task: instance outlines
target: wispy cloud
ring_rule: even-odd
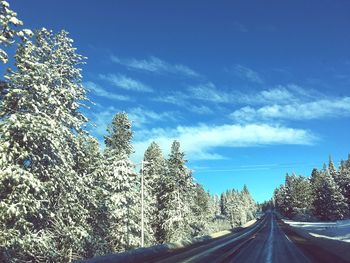
[[[178,121],[180,117],[180,113],[161,111],[163,112],[157,112],[141,107],[137,107],[135,108],[129,109],[127,112],[132,123],[134,127],[141,127],[146,124],[150,123],[159,122],[164,122],[168,123],[171,122]]]
[[[311,90],[307,91],[300,87],[294,84],[289,84],[284,86],[280,85],[276,87],[248,93],[237,92],[235,97],[238,98],[238,102],[242,104],[253,105],[280,104],[301,103],[301,102],[316,98],[320,96],[319,94]]]
[[[235,21],[232,25],[232,28],[236,31],[243,33],[247,33],[249,31],[247,26],[243,25],[243,24],[236,21],[236,23]]]
[[[203,105],[194,104],[191,100],[191,96],[182,92],[176,92],[169,95],[158,96],[151,99],[156,102],[160,102],[170,104],[172,104],[180,107],[191,112],[202,115],[210,114],[214,113],[213,109],[207,106]]]
[[[202,115],[212,114],[214,113],[213,109],[210,108],[204,105],[191,105],[188,107],[188,111],[189,110],[192,112]]]
[[[207,82],[209,83],[206,83],[188,87],[188,95],[190,99],[194,99],[199,100],[208,101],[220,103],[227,103],[232,102],[233,98],[233,94],[220,90],[217,89],[215,85],[211,82]]]
[[[135,148],[138,153],[143,153],[147,147],[152,141],[156,141],[167,154],[173,140],[180,140],[182,148],[191,160],[204,160],[227,158],[214,152],[217,147],[249,147],[269,145],[284,145],[288,144],[301,145],[312,145],[318,138],[308,130],[296,129],[280,126],[273,126],[264,124],[234,125],[227,125],[209,126],[204,124],[196,126],[179,126],[174,129],[165,129],[161,128],[144,131],[142,135],[139,135],[135,142]],[[140,158],[141,156],[135,157]]]
[[[251,121],[255,122],[258,121],[262,121],[271,119],[292,120],[305,120],[329,118],[335,118],[339,117],[350,116],[350,97],[345,97],[343,98],[335,98],[323,99],[309,102],[301,103],[297,103],[282,105],[276,105],[278,104],[264,106],[256,109],[249,106],[244,107],[232,113],[231,116],[234,120],[239,121]]]
[[[99,85],[91,81],[88,81],[84,83],[84,85],[87,89],[91,91],[97,96],[106,98],[114,100],[126,101],[130,101],[132,100],[129,96],[119,95],[112,92],[110,92],[104,89]]]
[[[261,84],[264,82],[260,75],[255,71],[247,67],[240,65],[236,65],[234,68],[234,72],[237,76],[241,78],[249,81],[254,83]]]
[[[188,104],[187,100],[188,100],[189,96],[182,92],[174,92],[170,94],[160,95],[153,98],[152,99],[153,101],[158,102],[166,103],[176,105],[182,107],[187,106]]]
[[[109,74],[107,75],[101,74],[99,75],[100,79],[108,81],[110,83],[115,86],[126,90],[142,92],[153,92],[153,89],[151,88],[147,85],[137,80],[133,79],[121,74]]]
[[[133,58],[123,59],[116,56],[111,56],[112,61],[121,65],[125,66],[130,69],[134,69],[144,71],[161,74],[168,73],[190,77],[200,77],[200,74],[188,67],[182,64],[172,64],[158,58],[154,56],[152,56],[146,59],[137,59]]]
[[[291,84],[284,86],[278,86],[274,88],[259,90],[257,91],[245,92],[234,90],[225,90],[217,88],[215,84],[210,82],[200,84],[187,87],[186,92],[179,92],[179,91],[152,98],[155,101],[172,104],[182,107],[186,107],[187,109],[192,105],[194,100],[206,102],[211,102],[215,104],[259,105],[276,104],[281,104],[300,103],[320,96],[319,94],[313,91],[306,91],[297,85]]]

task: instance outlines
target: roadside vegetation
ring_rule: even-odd
[[[318,220],[323,221],[332,221],[350,218],[350,154],[348,159],[342,162],[337,168],[330,157],[328,165],[324,164],[323,169],[313,169],[310,177],[298,175],[286,175],[285,184],[276,189],[274,193],[273,203],[277,210],[283,215],[291,219],[297,220],[312,221]]]
[[[130,159],[134,152],[132,141],[133,136],[132,123],[125,112],[117,112],[111,121],[104,138],[104,146],[87,131],[88,120],[82,110],[88,104],[87,91],[82,84],[82,66],[87,58],[78,54],[68,33],[64,30],[56,34],[44,28],[34,31],[21,29],[22,23],[6,1],[0,1],[0,62],[2,68],[7,62],[11,65],[0,84],[0,262],[64,262],[124,251],[141,246],[141,233],[144,228],[144,246],[148,246],[187,239],[225,229],[239,226],[254,218],[257,207],[246,186],[241,191],[229,190],[220,196],[209,194],[194,180],[178,141],[173,142],[169,156],[165,157],[156,142],[151,143],[144,154],[142,165],[138,166]],[[15,48],[15,55],[9,56]]]

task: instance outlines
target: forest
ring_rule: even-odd
[[[230,189],[218,196],[206,192],[202,186],[195,181],[179,142],[173,142],[169,156],[165,157],[156,142],[151,143],[145,153],[141,165],[133,162],[130,157],[134,152],[132,142],[133,136],[132,123],[126,112],[116,112],[107,130],[102,144],[87,131],[88,120],[84,113],[88,108],[88,91],[83,85],[82,67],[86,62],[86,58],[78,53],[73,41],[65,30],[56,33],[44,28],[37,30],[22,29],[22,23],[6,1],[0,1],[0,59],[1,67],[9,66],[0,83],[0,262],[65,262],[133,249],[141,246],[141,232],[144,228],[144,246],[173,242],[239,226],[255,217],[257,206],[245,185],[241,191]],[[280,190],[276,195],[276,203],[280,201]]]
[[[285,183],[275,190],[273,201],[276,208],[286,217],[298,220],[307,220],[314,221],[318,220],[327,221],[332,221],[350,218],[350,154],[348,159],[341,162],[340,167],[337,168],[330,156],[328,165],[324,164],[323,169],[313,169],[310,177],[291,175],[286,174]]]

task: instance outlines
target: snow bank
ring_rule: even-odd
[[[350,231],[350,220],[346,220],[334,222],[299,222],[290,220],[286,220],[282,219],[288,226],[291,230],[298,234],[319,247],[332,253],[340,257],[346,261],[344,262],[349,262],[350,254],[350,241],[349,243],[348,238]]]
[[[92,258],[78,262],[83,263],[116,263],[120,262],[124,263],[139,262],[145,261],[150,262],[154,258],[161,257],[162,255],[166,255],[176,250],[185,248],[189,246],[221,237],[232,233],[231,229],[222,231],[199,237],[197,237],[191,240],[152,246],[153,247],[140,248],[132,250],[117,254],[113,254],[102,256]],[[257,220],[251,220],[245,224],[240,228],[244,229],[254,224]]]
[[[293,227],[297,228],[302,229],[307,232],[311,235],[316,237],[320,237],[337,240],[346,242],[350,242],[350,220],[341,220],[333,222],[300,222],[289,220],[282,220],[287,224]]]

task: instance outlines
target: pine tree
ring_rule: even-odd
[[[108,126],[107,131],[108,134],[105,137],[105,142],[106,146],[115,150],[117,154],[121,156],[125,154],[128,158],[134,151],[131,142],[133,135],[131,128],[131,123],[129,120],[128,116],[125,112],[121,112],[116,114],[113,118],[112,123]]]
[[[1,47],[2,46],[8,46],[14,43],[16,37],[21,38],[24,42],[27,38],[32,36],[32,31],[27,29],[17,30],[17,27],[23,25],[23,22],[17,18],[17,13],[10,9],[10,4],[6,1],[0,1],[0,60],[1,62],[6,63],[8,62],[8,56],[6,52]]]
[[[344,219],[348,212],[348,206],[345,199],[340,190],[338,186],[335,182],[333,177],[328,173],[323,178],[321,186],[316,196],[316,202],[318,206],[318,212],[317,216],[322,220],[331,220]]]
[[[162,187],[161,181],[165,174],[166,170],[166,163],[161,150],[159,146],[154,142],[152,142],[145,152],[144,157],[144,170],[140,172],[143,173],[144,179],[144,198],[145,236],[145,244],[149,246],[150,245],[161,242],[160,234],[161,232],[160,224],[159,220],[160,200],[161,187]]]
[[[339,173],[339,177],[337,179],[337,183],[340,188],[343,195],[346,198],[348,206],[350,207],[350,154],[348,158],[346,161],[342,161]],[[350,212],[349,211],[348,216],[350,216]]]
[[[103,226],[104,218],[104,203],[105,197],[103,188],[101,188],[104,176],[103,158],[98,141],[94,138],[86,134],[82,134],[79,138],[79,145],[80,149],[75,153],[76,165],[75,170],[84,180],[86,187],[81,191],[85,191],[84,196],[86,197],[83,201],[85,206],[88,210],[88,216],[87,220],[90,227],[90,237],[84,249],[85,253],[83,257],[88,258],[107,253],[105,240],[103,239],[104,225]]]
[[[211,202],[212,200],[209,193],[208,194],[200,184],[195,184],[194,199],[192,204],[191,213],[194,219],[191,225],[192,231],[192,236],[198,236],[208,234],[209,226],[210,222],[214,219],[215,213],[215,208]]]
[[[180,151],[180,142],[174,141],[172,145],[170,154],[167,163],[168,170],[162,181],[162,190],[160,198],[161,207],[160,216],[162,231],[162,242],[172,242],[187,239],[191,236],[191,230],[190,226],[191,222],[191,208],[193,188],[194,187],[191,173],[186,166],[186,160],[184,160],[184,153]]]
[[[322,214],[324,209],[324,205],[322,199],[319,198],[320,192],[322,189],[325,175],[326,174],[320,171],[319,172],[316,168],[312,170],[310,182],[311,182],[311,189],[312,193],[311,197],[312,203],[312,211],[315,216],[318,216]]]
[[[108,133],[105,138],[106,146],[105,154],[104,175],[102,186],[104,190],[104,194],[102,206],[106,212],[105,216],[100,217],[105,218],[104,227],[105,231],[104,236],[108,246],[107,250],[110,252],[118,252],[140,246],[140,179],[133,170],[134,166],[129,159],[129,155],[132,151],[131,139],[133,134],[128,117],[125,113],[117,113],[114,117],[111,124],[108,128]]]
[[[83,256],[85,247],[89,234],[89,227],[87,223],[88,212],[83,203],[85,182],[77,173],[74,156],[79,143],[77,137],[86,119],[79,111],[80,103],[85,100],[85,90],[81,83],[81,71],[80,66],[85,58],[77,54],[67,33],[63,31],[56,35],[45,29],[36,32],[34,42],[29,41],[19,46],[15,56],[16,71],[11,71],[6,77],[8,86],[0,106],[0,166],[2,194],[0,215],[2,237],[1,244],[8,258],[14,258],[18,260],[66,262]]]
[[[241,193],[243,202],[244,209],[246,213],[247,222],[248,221],[254,219],[257,210],[257,206],[249,191],[247,186],[245,184],[244,186]]]
[[[302,176],[297,176],[293,174],[292,176],[286,175],[285,192],[285,202],[284,202],[286,210],[285,212],[287,217],[304,217],[309,215],[307,215],[311,208],[311,187],[310,183],[308,179]]]

